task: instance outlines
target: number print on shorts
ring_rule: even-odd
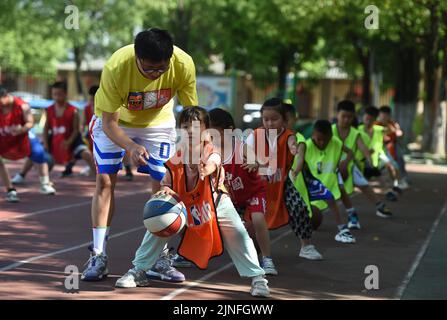
[[[161,143],[160,148],[159,157],[163,159],[169,159],[170,153],[170,147],[171,147],[169,143]]]

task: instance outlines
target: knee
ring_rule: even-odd
[[[113,178],[108,175],[105,175],[101,174],[97,176],[96,187],[97,191],[100,193],[109,193],[113,191],[115,187],[116,181],[117,180]]]

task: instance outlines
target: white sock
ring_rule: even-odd
[[[49,176],[40,176],[39,179],[40,179],[40,183],[43,185],[49,184],[50,180],[49,181]]]
[[[399,186],[399,182],[396,178],[396,180],[394,180],[393,185],[394,187],[398,187]]]
[[[110,226],[106,227],[106,230],[105,237],[103,245],[103,249],[102,251],[104,255],[108,255],[106,253],[106,249],[109,238],[110,228]]]
[[[259,276],[252,277],[252,284],[256,282],[264,279],[265,277],[263,275],[259,275]]]
[[[350,214],[356,213],[355,212],[355,208],[353,207],[348,209],[347,208],[347,213]]]
[[[96,254],[101,254],[103,251],[104,244],[106,235],[107,227],[96,227],[94,228],[93,229],[93,252]]]

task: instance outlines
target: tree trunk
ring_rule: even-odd
[[[439,27],[439,19],[436,14],[437,4],[433,4],[429,7],[430,13],[430,30],[426,38],[426,48],[424,60],[424,70],[425,76],[424,87],[426,95],[424,103],[424,125],[423,150],[429,152],[433,151],[433,131],[435,123],[436,110],[439,104],[439,89],[436,87],[440,85],[439,73],[438,69],[439,63],[437,55],[438,55]]]
[[[173,27],[173,31],[176,45],[185,51],[188,52],[190,28],[191,26],[192,11],[191,4],[189,7],[185,5],[183,0],[178,0],[178,5],[174,13],[173,19],[171,20],[171,24]]]
[[[88,99],[82,83],[82,75],[81,66],[83,58],[83,56],[82,49],[78,46],[75,45],[74,48],[75,69],[75,73],[77,88],[77,94],[81,94],[84,98],[84,99]]]
[[[363,108],[369,107],[371,103],[371,71],[370,64],[371,54],[369,49],[366,54],[362,57],[361,62],[363,70],[362,83],[362,100],[361,98]]]
[[[395,93],[394,101],[395,103],[394,116],[401,126],[404,133],[403,141],[405,146],[415,138],[413,136],[412,127],[416,111],[418,99],[418,86],[420,78],[420,74],[419,65],[420,57],[414,47],[409,48],[399,48],[396,53],[394,62],[395,70],[395,77],[394,81]]]
[[[278,69],[278,84],[277,97],[283,99],[285,98],[286,94],[286,82],[290,64],[290,57],[287,51],[288,50],[282,50],[279,59],[277,67]]]

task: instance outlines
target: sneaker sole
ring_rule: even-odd
[[[180,283],[185,281],[185,279],[176,279],[169,277],[167,277],[162,274],[149,270],[146,274],[147,274],[148,279],[159,280],[166,282]]]
[[[303,255],[300,254],[299,257],[309,260],[314,261],[321,261],[324,259],[322,258],[313,258]]]
[[[378,216],[382,218],[390,218],[393,216],[391,215],[387,215],[380,213],[382,212],[377,211],[376,214]]]
[[[149,286],[149,282],[145,284],[138,284],[134,282],[132,285],[121,285],[117,283],[115,285],[116,288],[130,288],[143,287],[147,287]]]
[[[82,281],[91,282],[96,282],[101,281],[108,277],[108,274],[104,274],[99,277],[82,277],[81,275],[81,279]]]
[[[335,241],[345,244],[355,244],[356,242],[356,240],[348,241],[344,241],[340,239],[335,238]]]

